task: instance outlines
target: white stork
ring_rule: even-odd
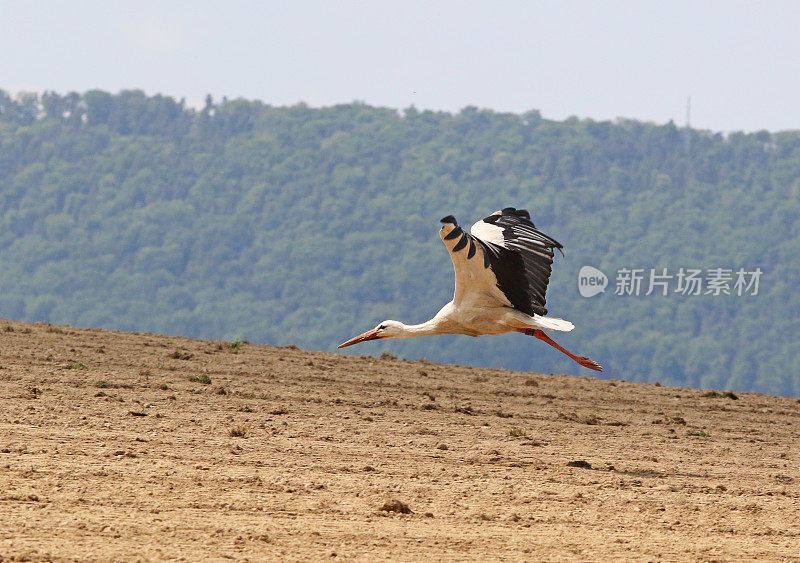
[[[453,216],[443,217],[440,235],[451,256],[455,272],[455,291],[453,300],[445,305],[431,320],[421,324],[409,325],[393,320],[386,320],[373,329],[340,344],[338,349],[371,339],[402,338],[439,334],[463,334],[473,336],[504,333],[514,331],[535,337],[556,348],[584,367],[601,372],[603,368],[591,359],[570,353],[547,336],[543,330],[571,331],[575,326],[565,319],[546,317],[545,296],[554,255],[553,247],[562,250],[562,245],[536,228],[527,211],[508,207],[496,212],[473,225],[469,235],[460,227]]]

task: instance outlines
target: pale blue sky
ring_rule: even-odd
[[[517,112],[539,109],[546,118],[561,119],[574,115],[599,119],[628,118],[684,124],[687,96],[692,98],[692,126],[717,130],[800,129],[800,1],[743,2],[737,1],[469,2],[445,1],[217,1],[19,1],[0,0],[0,88],[10,91],[31,90],[143,89],[149,94],[164,93],[199,105],[206,94],[262,100],[275,106],[302,101],[316,106],[360,100],[374,105],[455,111],[467,105]]]

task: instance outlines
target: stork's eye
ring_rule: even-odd
[[[386,325],[380,325],[378,328],[378,330],[382,330],[386,329]]]

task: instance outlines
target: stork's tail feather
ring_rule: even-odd
[[[566,331],[570,331],[574,329],[574,325],[570,322],[563,319],[537,315],[532,315],[536,323],[536,328],[548,330]]]

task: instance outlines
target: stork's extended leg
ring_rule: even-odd
[[[602,367],[594,361],[587,357],[579,356],[574,355],[558,344],[545,334],[543,330],[537,329],[526,329],[520,331],[527,335],[533,336],[543,341],[559,350],[584,367],[597,371],[602,371]]]

